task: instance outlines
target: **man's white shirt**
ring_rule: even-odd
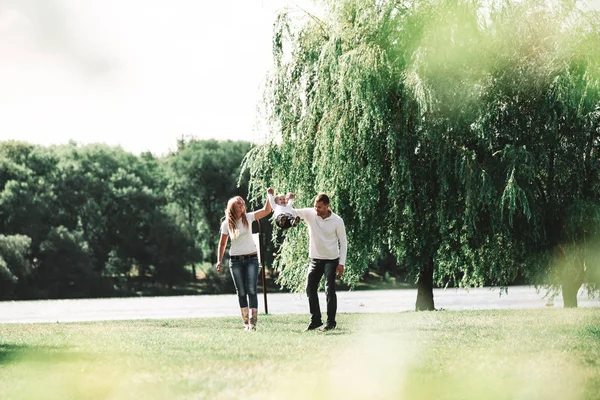
[[[345,225],[341,217],[332,212],[330,216],[324,219],[318,216],[314,208],[305,208],[301,209],[294,209],[295,213],[307,223],[309,231],[309,258],[330,260],[339,258],[339,264],[345,265],[347,253],[347,241]]]

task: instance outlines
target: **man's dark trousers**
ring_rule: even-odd
[[[311,324],[318,325],[322,323],[320,306],[318,296],[318,289],[319,283],[323,275],[325,275],[325,287],[327,307],[327,325],[334,327],[336,326],[337,297],[336,292],[336,269],[340,259],[327,260],[317,259],[311,259],[308,268],[306,288],[309,304],[309,308],[311,316]]]

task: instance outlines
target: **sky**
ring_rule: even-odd
[[[121,147],[136,154],[147,150],[159,155],[175,149],[177,138],[186,137],[258,141],[263,135],[256,129],[257,109],[266,75],[271,66],[271,38],[276,12],[286,6],[303,16],[298,7],[319,14],[310,0],[224,0],[220,1],[168,0],[0,0],[0,140],[16,139],[43,145],[62,144],[72,140],[81,144],[100,142]],[[596,9],[600,9],[600,0],[591,0]]]
[[[81,144],[100,142],[121,147],[136,154],[147,151],[160,155],[176,148],[176,140],[182,136],[206,139],[256,140],[261,136],[256,132],[257,108],[267,72],[271,67],[271,40],[276,11],[288,6],[299,12],[298,6],[312,11],[309,0],[228,0],[207,2],[190,0],[0,0],[0,140],[16,139],[43,145],[62,144],[72,140]]]

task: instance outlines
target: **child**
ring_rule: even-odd
[[[268,199],[274,211],[274,216],[278,226],[283,229],[287,229],[291,227],[295,227],[299,222],[300,218],[295,215],[295,210],[292,208],[294,195],[293,193],[288,193],[287,196],[280,195],[274,196],[274,190],[271,188],[267,189],[268,195]]]

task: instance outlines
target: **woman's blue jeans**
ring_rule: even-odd
[[[257,286],[259,262],[256,255],[250,255],[248,256],[238,256],[241,258],[230,258],[230,270],[231,274],[238,298],[240,308],[244,308],[248,307],[253,308],[258,308]]]

